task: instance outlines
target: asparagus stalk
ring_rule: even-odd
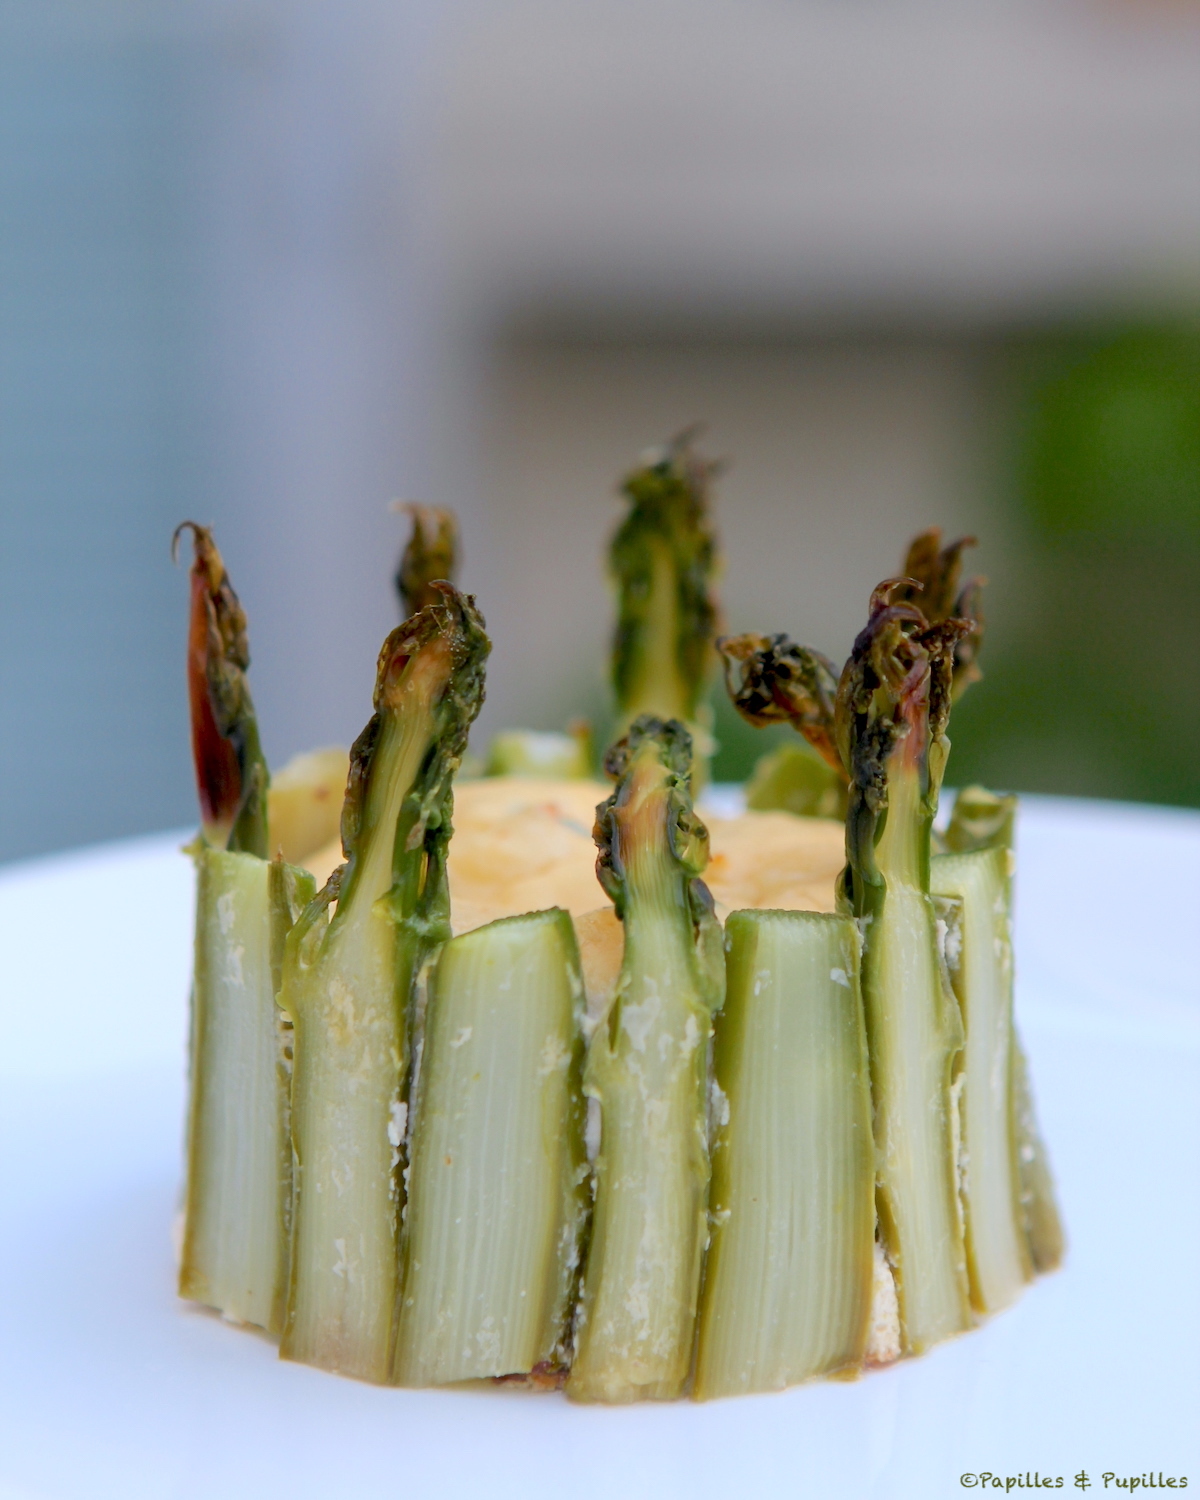
[[[346,861],[307,909],[288,939],[281,1001],[296,1027],[292,1125],[296,1162],[292,1264],[282,1356],[379,1382],[389,1379],[402,1188],[401,1149],[405,1133],[411,997],[423,964],[450,932],[445,862],[452,806],[451,781],[483,697],[484,662],[490,646],[473,600],[442,583],[438,600],[391,633],[379,654],[374,715],[354,745],[342,827]]]
[[[282,942],[299,906],[312,896],[311,878],[265,858],[268,774],[245,675],[249,662],[245,618],[209,530],[186,522],[193,534],[188,670],[194,757],[203,828],[190,850],[198,873],[191,1031],[187,1177],[179,1294],[219,1310],[230,1318],[280,1332],[286,1279],[292,1153],[288,1136],[288,1037],[276,1000]]]
[[[574,929],[568,913],[557,909],[501,920],[455,938],[441,951],[429,994],[418,1096],[415,1101],[394,1377],[400,1384],[418,1386],[533,1373],[546,1380],[565,1367],[587,1205],[582,1086],[583,987]]]
[[[944,731],[949,713],[953,645],[969,627],[953,618],[931,626],[914,605],[891,603],[894,579],[873,591],[868,624],[858,637],[839,684],[837,714],[838,741],[851,775],[847,829],[848,866],[842,877],[842,900],[864,932],[863,988],[871,1061],[881,1233],[897,1282],[904,1349],[913,1353],[972,1325],[958,1193],[953,1090],[964,1039],[957,1005],[942,972],[930,883],[930,837],[949,744]]]
[[[956,882],[963,890],[964,930],[963,952],[956,984],[964,1001],[967,1038],[966,1116],[964,1122],[968,1155],[968,1194],[967,1242],[974,1296],[980,1276],[973,1264],[990,1250],[986,1228],[972,1229],[977,1193],[972,1194],[970,1172],[975,1162],[970,1136],[974,1114],[986,1110],[987,1142],[1001,1161],[986,1188],[1006,1179],[1017,1200],[1023,1272],[1052,1270],[1061,1262],[1065,1243],[1047,1154],[1038,1129],[1028,1078],[1028,1069],[1012,1015],[1011,987],[1012,853],[1016,797],[999,797],[977,786],[960,791],[944,840],[951,854],[933,859],[935,890]],[[972,1052],[979,1044],[972,1031],[982,1006],[985,1027],[991,998],[1008,1023],[1004,1028],[1000,1013],[993,1016],[995,1036],[991,1067],[973,1098]],[[988,917],[996,929],[990,959],[986,945]],[[972,915],[980,932],[973,952],[969,944]],[[964,868],[973,874],[974,900],[967,894]],[[971,991],[971,961],[983,973]]]
[[[859,977],[860,936],[851,919],[806,912],[738,911],[727,921],[728,988],[724,1007],[717,1020],[714,1059],[716,1081],[727,1103],[713,1150],[712,1233],[701,1306],[694,1394],[700,1398],[778,1389],[818,1375],[858,1369],[865,1353],[871,1304],[875,1221],[870,1085]]]
[[[428,606],[440,602],[440,596],[435,586],[438,581],[454,583],[458,574],[459,542],[457,519],[451,510],[409,503],[397,507],[412,518],[413,529],[399,562],[394,580],[405,620]]]
[[[612,676],[621,726],[627,728],[640,714],[679,720],[689,727],[696,753],[696,782],[703,782],[712,745],[707,691],[714,663],[713,646],[717,615],[712,589],[717,550],[708,515],[708,491],[715,467],[693,452],[691,431],[683,433],[627,476],[621,488],[632,507],[610,543],[610,570],[619,590],[618,619],[613,645]]]
[[[199,841],[191,848],[197,871],[197,913],[192,1017],[187,1189],[179,1285],[180,1295],[219,1310],[229,1319],[281,1333],[285,1300],[292,1164],[289,1132],[290,1026],[276,1005],[283,941],[302,905],[313,897],[314,883],[306,873],[241,852],[213,850]]]
[[[566,1390],[575,1399],[614,1402],[677,1397],[689,1374],[699,1279],[705,1243],[709,1169],[706,1110],[708,1038],[725,988],[720,933],[700,874],[708,859],[708,832],[692,812],[688,776],[692,743],[683,725],[643,716],[608,754],[605,767],[619,784],[597,813],[598,873],[624,925],[624,955],[612,1007],[592,1035],[583,1090],[599,1105],[600,1137],[596,1162],[593,1232],[576,1334],[576,1353]]]
[[[1030,1259],[1020,1219],[1018,1165],[1012,1129],[1012,949],[1007,897],[1008,850],[998,848],[933,856],[930,888],[935,895],[953,899],[959,906],[959,928],[948,948],[951,976],[963,1017],[965,1040],[961,1113],[962,1145],[962,1185],[965,1220],[965,1240],[972,1306],[983,1315],[995,1312],[1013,1302],[1031,1274]]]

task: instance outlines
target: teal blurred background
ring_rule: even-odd
[[[480,738],[507,723],[552,728],[579,712],[607,721],[604,655],[611,610],[600,559],[619,512],[614,484],[643,448],[697,419],[729,466],[716,493],[729,629],[786,630],[841,659],[862,619],[870,586],[899,567],[907,537],[929,523],[980,538],[967,565],[989,577],[984,679],[955,710],[951,782],[1200,806],[1200,16],[1183,10],[1063,4],[952,15],[905,3],[848,11],[815,3],[564,5],[532,0],[327,6],[295,0],[166,4],[13,0],[0,10],[0,859],[188,822],[194,817],[182,676],[185,579],[168,564],[169,533],[185,515],[213,524],[250,617],[255,695],[272,763],[313,744],[349,741],[366,719],[376,645],[395,618],[389,581],[402,531],[388,504],[397,496],[455,505],[464,520],[467,571],[497,640]],[[718,705],[718,777],[742,778],[769,742]]]

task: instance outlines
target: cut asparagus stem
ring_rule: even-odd
[[[1038,1129],[1026,1062],[1014,1022],[1010,1032],[1011,1126],[1019,1192],[1021,1222],[1033,1268],[1040,1273],[1059,1266],[1065,1246],[1047,1154]],[[1011,871],[1016,797],[996,795],[978,786],[964,788],[958,795],[945,839],[948,848],[965,854],[991,850],[1005,850],[1006,869]],[[1007,924],[1011,930],[1011,878],[1004,879],[1003,898]]]
[[[952,947],[950,972],[963,1017],[965,1040],[961,1119],[965,1238],[972,1304],[982,1315],[996,1312],[1016,1299],[1031,1273],[1031,1261],[1020,1218],[1018,1167],[1012,1111],[1012,955],[1008,903],[1008,849],[998,848],[933,857],[930,886],[935,895],[953,898],[961,905],[960,926]]]
[[[194,757],[203,828],[191,851],[197,868],[197,906],[191,1028],[188,1169],[179,1291],[236,1319],[276,1332],[281,1328],[291,1184],[286,1043],[275,997],[279,987],[279,950],[299,904],[312,897],[311,879],[265,859],[268,775],[245,675],[249,662],[245,617],[210,532],[187,522],[194,536],[187,671]]]
[[[446,584],[440,586],[441,603],[430,606],[390,635],[380,655],[375,694],[376,713],[354,747],[342,828],[347,861],[310,905],[288,939],[281,1001],[295,1024],[292,1130],[296,1159],[291,1277],[282,1355],[380,1383],[389,1379],[402,1187],[401,1150],[405,1126],[410,997],[423,963],[450,932],[444,851],[450,834],[451,782],[483,693],[483,666],[489,646],[473,601]]]
[[[276,1001],[279,950],[299,906],[313,897],[312,877],[243,853],[212,850],[199,841],[191,848],[198,873],[185,1228],[179,1282],[181,1295],[217,1309],[231,1319],[281,1332],[286,1284],[292,1148],[288,1131],[289,1038],[285,1037]]]
[[[688,1378],[701,1262],[705,1245],[708,1180],[706,1055],[712,1015],[723,997],[724,969],[720,935],[707,891],[697,877],[707,861],[708,833],[692,811],[689,787],[690,739],[682,724],[642,717],[605,760],[619,786],[597,814],[598,872],[624,925],[624,956],[613,1005],[592,1036],[585,1077],[585,1092],[600,1105],[600,1140],[595,1166],[595,1214],[568,1393],[576,1399],[615,1402],[680,1395]]]
[[[421,1386],[565,1368],[580,1255],[580,1238],[588,1206],[581,1088],[583,992],[574,928],[566,911],[554,909],[492,923],[453,940],[441,951],[427,1004],[424,1048],[414,1113],[394,1377],[399,1384]]]
[[[708,514],[708,491],[716,466],[701,459],[691,447],[693,432],[687,430],[625,478],[622,488],[632,507],[611,541],[610,570],[619,590],[618,621],[613,645],[612,676],[622,730],[641,714],[682,721],[693,735],[697,786],[705,781],[712,746],[711,709],[705,698],[715,662],[713,646],[717,615],[712,589],[717,552]]]
[[[698,1399],[778,1389],[815,1376],[859,1368],[864,1357],[871,1305],[875,1229],[874,1168],[869,1074],[859,978],[860,935],[851,919],[805,912],[739,911],[726,922],[727,998],[717,1021],[714,1055],[715,1077],[727,1103],[713,1150],[712,1233],[702,1296],[694,1393]]]
[[[398,507],[412,518],[413,530],[400,560],[394,580],[405,620],[430,605],[441,601],[434,584],[439,581],[454,583],[457,577],[459,548],[458,525],[453,511],[415,504],[406,504]]]
[[[897,1280],[904,1349],[914,1353],[971,1325],[955,1153],[952,1087],[964,1040],[957,1005],[943,978],[929,881],[931,832],[946,755],[953,643],[968,626],[952,619],[930,627],[915,606],[890,604],[890,580],[873,593],[869,623],[858,638],[839,685],[837,726],[843,758],[852,771],[842,898],[864,931],[863,988],[870,1051],[878,1177],[877,1201],[882,1235]]]

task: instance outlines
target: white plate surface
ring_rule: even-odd
[[[1017,1004],[1070,1237],[1069,1263],[991,1324],[924,1357],[855,1382],[816,1384],[776,1396],[612,1410],[572,1407],[559,1396],[380,1390],[277,1361],[271,1343],[176,1301],[169,1227],[178,1197],[192,886],[179,835],[133,841],[0,870],[0,1500],[167,1500],[174,1497],[613,1497],[799,1496],[930,1500],[963,1493],[962,1474],[1061,1478],[1069,1491],[1082,1470],[1100,1493],[1104,1474],[1200,1478],[1200,1171],[1200,815],[1031,798],[1021,814]]]

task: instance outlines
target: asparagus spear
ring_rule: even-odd
[[[230,849],[263,857],[267,855],[267,799],[269,775],[259,740],[257,722],[245,675],[249,662],[246,618],[209,529],[188,521],[175,530],[173,556],[183,531],[191,529],[195,553],[190,576],[191,603],[188,642],[188,682],[192,744],[204,839],[210,847]]]
[[[575,1399],[613,1402],[672,1398],[682,1393],[689,1371],[701,1262],[705,1246],[708,1181],[706,1052],[714,1013],[723,998],[724,970],[720,932],[707,890],[698,878],[708,859],[708,832],[692,811],[689,783],[691,740],[682,724],[641,716],[606,758],[606,769],[619,784],[597,811],[598,874],[624,926],[624,955],[613,1004],[593,1034],[585,1074],[584,1093],[598,1102],[600,1117],[593,1232],[577,1329],[577,1347],[566,1391]]]
[[[379,655],[374,715],[354,745],[342,827],[346,860],[302,916],[288,940],[281,1002],[296,1026],[292,1126],[297,1165],[291,1277],[282,1355],[381,1383],[389,1378],[402,1184],[400,1167],[407,1106],[407,1081],[413,987],[427,958],[450,934],[445,862],[452,806],[451,782],[483,695],[484,663],[490,646],[472,599],[441,583],[437,600],[390,634]]]
[[[717,611],[712,591],[717,551],[708,516],[708,491],[716,466],[701,459],[692,448],[692,430],[680,435],[627,476],[621,487],[632,507],[610,543],[610,570],[619,590],[618,619],[613,645],[612,676],[621,726],[628,727],[639,714],[679,720],[689,727],[696,751],[696,781],[703,781],[711,746],[710,709],[705,699],[712,670]]]
[[[963,952],[956,984],[964,1004],[967,1038],[964,1133],[967,1147],[967,1242],[973,1293],[981,1306],[986,1295],[984,1272],[977,1268],[998,1244],[1008,1245],[1009,1230],[1004,1215],[1016,1197],[1019,1233],[1025,1242],[1017,1250],[1023,1273],[1050,1271],[1061,1262],[1065,1244],[1047,1154],[1037,1125],[1025,1059],[1012,1016],[1011,988],[1012,852],[1016,797],[999,797],[977,786],[960,791],[944,841],[951,853],[933,860],[935,890],[955,888],[962,896],[964,916]],[[972,1144],[972,1130],[984,1132],[985,1148],[998,1158],[993,1172],[973,1191],[976,1151]],[[972,1053],[980,1044],[973,1031],[981,1009],[985,1029],[990,1015],[993,1035],[991,1050],[975,1067],[981,1084],[973,1088]],[[977,1221],[976,1202],[988,1191],[997,1198],[992,1213],[1004,1221],[994,1230]],[[970,942],[972,923],[979,932],[973,949]],[[992,949],[986,945],[989,925],[994,929]],[[1014,1256],[1008,1251],[1011,1280]],[[972,966],[978,975],[972,988]],[[1006,1183],[1009,1197],[1001,1198]]]
[[[747,792],[748,806],[765,809],[781,808],[805,815],[845,816],[848,775],[836,742],[834,722],[838,674],[832,662],[821,653],[798,644],[782,633],[771,636],[750,633],[718,639],[728,693],[738,713],[755,727],[789,722],[816,752],[816,757],[790,745],[760,759]]]
[[[291,1027],[276,1005],[284,939],[299,910],[313,896],[314,882],[307,873],[244,853],[210,849],[199,841],[191,848],[197,869],[197,914],[192,1012],[187,1184],[179,1295],[217,1309],[230,1319],[281,1333],[285,1298],[292,1167],[289,1122]]]
[[[190,850],[198,873],[191,1032],[187,1183],[179,1294],[218,1309],[227,1317],[280,1331],[286,1276],[291,1159],[287,1114],[289,1036],[276,1003],[282,942],[299,906],[312,896],[312,878],[261,856],[265,851],[268,776],[245,674],[249,662],[245,619],[209,530],[188,522],[193,535],[188,671],[194,757],[203,828]]]
[[[699,1398],[777,1389],[814,1376],[859,1368],[864,1357],[871,1304],[875,1218],[870,1086],[859,978],[860,935],[851,919],[806,912],[738,911],[727,921],[728,991],[716,1028],[714,1073],[727,1104],[713,1151],[713,1236],[705,1271],[694,1393]]]
[[[863,987],[871,1061],[876,1145],[879,1158],[877,1199],[883,1240],[897,1280],[904,1348],[912,1353],[971,1325],[955,1155],[952,1090],[963,1044],[961,1018],[941,970],[930,884],[930,837],[949,744],[944,732],[949,714],[953,647],[970,626],[953,618],[931,626],[915,605],[891,602],[897,580],[887,580],[872,594],[869,622],[857,639],[839,683],[836,724],[840,748],[851,775],[847,824],[847,866],[840,885],[844,907],[860,920],[864,935]]]
[[[581,1080],[583,991],[575,933],[569,914],[558,908],[495,922],[453,939],[440,954],[428,1001],[424,1046],[414,1117],[394,1378],[401,1384],[420,1386],[536,1372],[544,1380],[565,1367],[587,1201]]]
[[[456,516],[450,510],[409,503],[397,507],[409,515],[413,523],[413,529],[400,560],[394,580],[405,620],[429,605],[440,603],[440,597],[435,587],[436,581],[455,582],[458,570],[459,542]]]

